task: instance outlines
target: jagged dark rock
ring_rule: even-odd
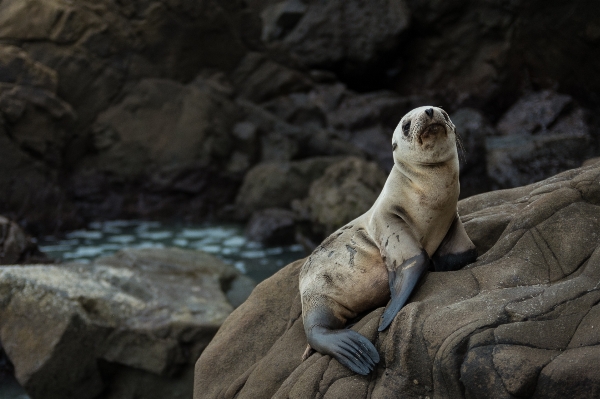
[[[296,225],[296,216],[294,212],[288,209],[276,208],[269,208],[253,213],[246,227],[246,236],[252,241],[260,242],[268,246],[288,245],[294,243],[295,239]]]
[[[549,90],[536,93],[529,93],[514,104],[499,121],[496,127],[501,136],[487,138],[486,143],[487,171],[495,187],[505,188],[518,186],[535,182],[551,176],[563,170],[579,166],[582,160],[592,155],[593,140],[586,122],[585,111],[574,104],[570,96],[558,94]]]
[[[391,167],[390,135],[401,116],[410,109],[424,104],[443,105],[450,113],[469,106],[495,124],[506,113],[498,128],[507,137],[490,137],[486,159],[481,158],[478,139],[463,175],[464,195],[529,183],[581,164],[576,155],[585,147],[585,158],[599,155],[600,145],[595,132],[600,123],[597,94],[600,85],[595,72],[599,67],[597,9],[582,0],[567,4],[531,2],[477,2],[469,0],[441,4],[430,0],[396,1],[237,0],[230,3],[162,0],[125,1],[4,0],[0,7],[0,211],[36,234],[52,233],[83,225],[85,221],[110,218],[176,218],[199,221],[211,217],[228,217],[245,175],[259,163],[300,161],[319,156],[356,156],[375,162],[387,172]],[[549,108],[538,102],[516,103],[526,120],[506,111],[528,92],[544,93],[548,90],[559,93]],[[525,141],[513,140],[526,124],[539,123],[552,134],[535,132]],[[239,138],[239,126],[255,125],[250,136]],[[191,143],[183,145],[182,131]],[[488,136],[485,132],[466,136]]]
[[[40,251],[34,239],[23,231],[23,229],[16,223],[0,215],[0,265],[35,263],[53,263],[53,261]]]

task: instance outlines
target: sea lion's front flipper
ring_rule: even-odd
[[[454,221],[442,242],[432,257],[433,271],[448,271],[457,270],[475,261],[477,257],[477,250],[475,246],[468,236],[457,214]]]
[[[343,328],[346,321],[336,314],[334,308],[341,306],[331,302],[326,306],[322,306],[325,298],[321,297],[310,303],[314,306],[308,309],[304,314],[304,326],[308,342],[311,348],[323,354],[330,355],[343,365],[356,373],[363,375],[369,374],[380,360],[379,355],[374,345],[366,338],[355,331]]]
[[[389,327],[396,315],[404,305],[421,277],[429,268],[430,264],[430,260],[424,249],[420,254],[410,258],[403,262],[397,271],[388,271],[391,297],[391,300],[383,314],[378,331],[382,331]]]

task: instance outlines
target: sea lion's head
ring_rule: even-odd
[[[423,106],[412,110],[403,117],[394,132],[392,140],[393,155],[396,165],[400,162],[422,164],[435,164],[457,159],[456,136],[456,130],[447,113],[439,107]]]

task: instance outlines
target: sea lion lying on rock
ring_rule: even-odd
[[[379,361],[379,354],[372,343],[357,332],[344,328],[347,322],[364,312],[386,304],[391,299],[382,317],[378,331],[385,330],[406,302],[421,276],[428,270],[439,271],[456,270],[476,260],[476,248],[467,235],[457,213],[457,204],[459,193],[459,166],[456,142],[456,130],[445,111],[439,108],[427,106],[414,109],[402,118],[393,135],[392,143],[394,166],[377,200],[367,212],[330,235],[307,259],[300,272],[300,288],[304,326],[309,346],[305,355],[312,349],[332,356],[345,366],[357,373],[367,375]]]

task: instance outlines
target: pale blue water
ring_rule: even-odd
[[[145,248],[154,248],[177,247],[208,252],[218,257],[259,282],[270,276],[287,264],[306,255],[301,245],[278,247],[265,247],[259,243],[249,241],[243,234],[243,226],[232,224],[206,224],[200,225],[170,224],[148,221],[118,221],[97,222],[90,224],[86,229],[74,231],[61,238],[45,237],[37,242],[41,250],[51,257],[66,262],[72,261],[89,262],[97,257],[109,255],[124,247]]]

